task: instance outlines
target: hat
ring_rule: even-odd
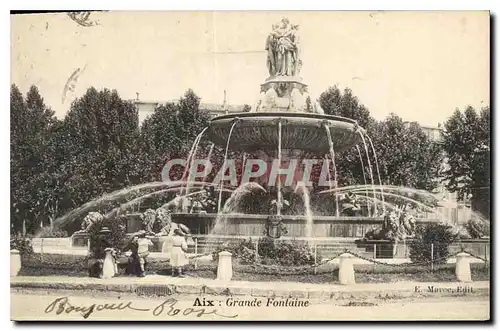
[[[186,225],[179,223],[180,224],[176,224],[178,225],[178,229],[184,233],[185,234],[190,234],[191,231],[190,230]]]
[[[181,229],[177,228],[178,229],[175,229],[173,233],[177,235],[184,236],[185,236],[185,234]]]
[[[111,231],[108,227],[104,227],[98,232],[101,233],[111,233]]]

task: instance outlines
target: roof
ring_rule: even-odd
[[[207,110],[213,112],[242,112],[245,105],[233,105],[229,104],[227,105],[212,103],[200,103],[199,109]],[[156,105],[170,103],[178,103],[179,101],[178,99],[172,100],[150,100],[132,99],[131,102],[135,104],[149,104]]]

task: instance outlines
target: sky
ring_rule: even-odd
[[[309,88],[310,96],[315,99],[330,86],[349,87],[375,118],[382,119],[392,112],[409,121],[417,121],[424,125],[433,126],[443,122],[458,108],[487,106],[490,102],[490,24],[488,12],[340,12],[317,11],[297,12],[132,12],[93,12],[88,19],[99,22],[96,26],[82,27],[64,13],[52,14],[11,15],[11,79],[25,94],[31,85],[37,85],[45,101],[60,118],[67,112],[73,99],[84,94],[88,87],[116,89],[122,98],[134,99],[139,92],[140,99],[165,101],[179,98],[189,87],[207,103],[222,103],[226,90],[228,103],[254,105],[259,96],[260,86],[268,76],[266,65],[265,40],[273,24],[287,16],[293,24],[298,24],[302,45],[302,78]],[[69,77],[79,68],[81,72],[73,92],[63,93]]]

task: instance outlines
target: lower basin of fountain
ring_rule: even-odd
[[[337,116],[306,113],[280,112],[258,112],[254,113],[242,113],[219,116],[211,120],[208,132],[209,139],[216,144],[225,146],[229,137],[229,132],[234,121],[239,121],[234,127],[229,142],[229,147],[249,152],[261,150],[268,148],[276,150],[279,142],[277,125],[280,120],[282,124],[282,138],[281,145],[283,149],[297,149],[305,151],[322,152],[329,150],[329,142],[323,126],[328,126],[331,132],[334,151],[340,151],[360,143],[361,137],[357,130],[362,130],[354,120]]]
[[[317,216],[313,216],[312,237],[336,237],[359,238],[363,237],[365,233],[371,230],[375,227],[380,227],[384,221],[382,217],[365,217],[359,216],[355,217]],[[225,224],[222,232],[213,235],[223,235],[244,237],[255,236],[262,236],[264,232],[266,222],[270,215],[254,214],[228,214],[223,216],[222,222]],[[176,213],[171,215],[173,222],[182,223],[189,227],[192,233],[206,235],[211,233],[217,219],[218,214],[200,213]],[[305,233],[307,220],[305,216],[287,215],[281,215],[281,220],[287,231],[286,237],[305,238]],[[420,223],[433,222],[433,220],[417,220],[417,224]]]

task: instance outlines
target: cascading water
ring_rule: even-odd
[[[222,194],[224,173],[227,161],[227,156],[228,154],[230,141],[233,130],[235,126],[239,123],[239,119],[235,119],[231,125],[226,145],[224,160],[222,167],[220,183],[218,202],[218,212],[220,212],[221,208]]]
[[[212,143],[209,150],[206,160],[206,165],[209,161],[210,162],[213,151],[215,144]],[[204,182],[209,174],[209,171],[208,173],[207,169],[205,164],[204,172],[204,176],[202,180]]]
[[[240,203],[242,198],[247,194],[254,192],[258,190],[266,191],[262,186],[254,182],[248,182],[238,187],[231,195],[226,201],[221,211],[219,211],[216,218],[215,223],[209,235],[223,235],[227,234],[226,223],[227,216],[236,211]]]
[[[196,164],[195,159],[197,152],[199,144],[203,135],[208,128],[209,127],[205,127],[200,133],[195,139],[195,140],[191,148],[183,175],[182,179],[183,179],[187,176],[191,176],[193,172],[193,166]],[[186,184],[185,193],[186,194],[188,194],[191,187],[190,182],[191,182],[191,178],[187,177],[189,178],[185,179],[189,182]],[[188,171],[188,173],[185,172]]]
[[[306,185],[302,182],[298,182],[295,189],[295,192],[300,191],[301,193],[304,205],[306,221],[305,228],[305,237],[310,239],[313,235],[313,215],[310,204],[310,197],[309,190]]]
[[[367,162],[369,167],[369,171],[374,197],[376,200],[376,193],[374,187],[374,182],[372,165],[370,159],[366,142],[364,136],[361,131],[358,131],[358,132],[362,139],[365,151],[367,158]],[[376,214],[378,213],[376,204],[374,204],[374,214]]]
[[[371,136],[366,135],[369,141],[374,157],[377,173],[379,184],[381,187],[381,192],[383,192],[382,188],[383,186],[381,179],[380,174],[379,168],[377,155],[371,138],[369,137]],[[384,196],[382,193],[382,201],[384,201]],[[385,209],[383,209],[383,213],[385,214]],[[382,205],[385,206],[385,204]],[[385,208],[384,206],[383,208]]]
[[[338,186],[338,182],[336,165],[335,160],[335,155],[331,133],[329,128],[328,125],[324,125],[326,132],[328,140],[329,148],[330,155],[333,166],[335,185],[337,188]],[[340,213],[339,206],[338,195],[335,196],[336,210],[336,216],[339,217]]]
[[[361,152],[359,148],[359,145],[356,145],[356,147],[358,154],[360,160],[363,177],[364,185],[367,185],[365,172],[363,159],[362,158]],[[371,201],[367,200],[367,204],[368,216],[371,217],[371,211],[370,202]],[[366,190],[366,196],[368,196],[368,190]]]
[[[149,198],[166,193],[181,190],[182,188],[178,187],[180,188],[170,188],[157,191],[138,197],[123,204],[113,209],[107,213],[105,215],[106,218],[114,217],[115,216],[121,214],[121,212],[125,211],[130,207],[137,205],[135,204],[140,204],[141,201],[145,199]]]
[[[228,219],[238,208],[240,204],[242,198],[247,194],[260,190],[266,193],[266,191],[262,186],[257,183],[253,182],[248,182],[238,187],[231,195],[226,201],[222,209],[218,211],[215,223],[208,236],[208,242],[211,242],[219,236],[223,236],[228,234],[227,223]],[[214,247],[210,244],[204,248],[204,253],[211,252]]]
[[[281,167],[282,155],[282,127],[282,123],[280,119],[278,122],[278,163],[279,167]],[[281,178],[282,177],[278,176],[277,191],[277,203],[276,208],[277,206],[276,213],[277,215],[281,215],[282,201],[281,182]]]
[[[379,195],[404,201],[425,211],[435,213],[442,216],[435,207],[435,204],[439,202],[439,199],[432,193],[422,190],[412,188],[389,185],[353,185],[340,188],[340,189],[327,190],[320,192],[320,194],[331,193],[335,193],[337,194],[341,192],[345,193],[349,192],[354,193],[366,192],[367,186],[378,192]],[[385,200],[382,200],[375,197],[370,197],[361,195],[357,195],[358,197],[384,206],[397,211],[399,207],[393,203],[390,203]],[[423,202],[411,198],[405,195],[411,195],[420,198],[427,202]],[[398,192],[396,193],[392,193],[388,191]]]
[[[173,182],[153,182],[141,184],[130,187],[124,188],[102,196],[86,203],[81,206],[70,211],[64,215],[54,220],[54,226],[59,227],[64,226],[67,222],[75,220],[81,214],[95,208],[100,204],[105,202],[114,201],[119,199],[131,193],[142,190],[163,187],[173,187],[183,185],[187,182],[181,181],[175,181]]]

